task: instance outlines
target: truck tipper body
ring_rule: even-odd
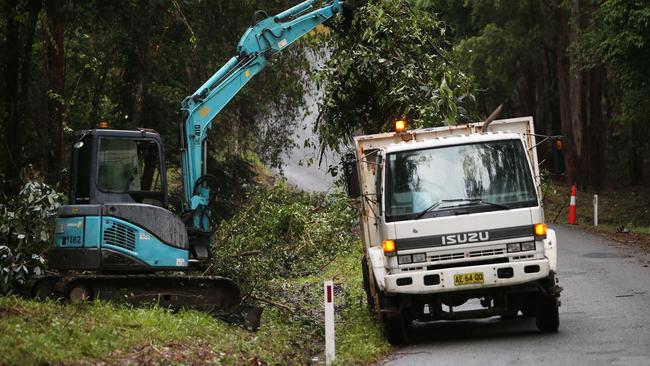
[[[364,256],[362,260],[365,287],[369,302],[382,322],[389,341],[395,344],[406,342],[412,321],[448,320],[498,316],[513,318],[519,315],[537,317],[537,327],[543,331],[557,331],[559,324],[558,306],[560,289],[557,274],[557,240],[555,232],[545,226],[534,126],[532,117],[492,121],[486,128],[480,123],[359,136],[354,138],[356,156],[353,163],[346,166],[349,191],[360,200],[360,219]],[[473,299],[478,305],[467,311],[462,305]]]

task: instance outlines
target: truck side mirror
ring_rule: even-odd
[[[565,163],[563,151],[564,143],[562,136],[555,136],[551,138],[552,162],[552,175],[563,175],[565,172]]]
[[[346,184],[347,192],[349,198],[357,198],[361,196],[361,192],[360,188],[358,172],[357,161],[353,156],[347,156],[345,160],[342,162]]]

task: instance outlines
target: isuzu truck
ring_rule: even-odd
[[[395,132],[354,137],[355,157],[344,164],[349,196],[360,201],[360,220],[364,255],[362,259],[363,279],[368,301],[382,323],[389,342],[399,344],[406,342],[413,322],[491,317],[514,318],[518,316],[535,317],[537,326],[541,332],[556,332],[559,325],[560,288],[557,273],[557,237],[545,224],[537,152],[537,136],[543,142],[550,139],[554,148],[561,145],[559,138],[536,135],[532,117],[526,117],[433,128],[409,130],[406,121],[395,121]]]

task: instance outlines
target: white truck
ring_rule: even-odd
[[[354,137],[356,157],[344,165],[350,197],[360,199],[360,218],[364,255],[362,262],[364,285],[370,304],[383,324],[388,341],[397,345],[406,342],[413,321],[451,320],[497,316],[514,319],[521,310],[522,316],[535,316],[538,329],[544,332],[556,332],[559,325],[559,288],[557,273],[557,242],[555,232],[546,227],[541,196],[536,137],[532,117],[527,117],[408,131],[404,121],[396,121],[396,132]],[[473,309],[467,310],[471,303],[475,303]]]

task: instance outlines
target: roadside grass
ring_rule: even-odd
[[[295,352],[278,352],[278,350],[291,350],[292,338],[301,331],[296,324],[282,321],[282,317],[272,309],[265,315],[260,330],[256,333],[216,320],[209,315],[193,311],[172,312],[158,307],[137,309],[103,302],[74,305],[63,305],[51,301],[43,303],[14,297],[0,298],[0,360],[0,364],[15,365],[42,364],[97,364],[140,364],[145,359],[163,361],[163,363],[240,364],[256,359],[267,360],[271,363],[302,363],[302,355]],[[156,350],[171,348],[185,350],[167,354]],[[202,353],[203,358],[195,359],[190,356]]]
[[[307,277],[274,281],[273,286],[285,291],[286,296],[295,296],[301,299],[286,299],[291,308],[271,306],[265,308],[260,329],[254,332],[229,324],[203,313],[192,311],[173,312],[159,307],[137,308],[98,301],[85,304],[62,304],[51,301],[39,302],[10,296],[0,298],[0,358],[1,365],[58,364],[99,364],[114,365],[151,363],[168,364],[203,364],[226,365],[249,364],[293,364],[298,365],[323,362],[324,350],[322,308],[322,280],[333,279],[337,285],[336,296],[337,365],[366,364],[377,360],[390,349],[366,305],[361,281],[360,262],[361,252],[359,248],[336,258],[318,274]]]
[[[357,251],[352,255],[348,255],[337,260],[331,265],[319,277],[311,279],[322,288],[322,280],[333,279],[335,284],[340,285],[341,291],[335,298],[335,304],[337,311],[337,317],[335,327],[337,347],[337,355],[336,364],[341,365],[364,364],[378,360],[384,354],[390,351],[390,346],[383,336],[380,325],[375,320],[367,305],[365,293],[363,289],[361,268],[360,264],[362,255],[360,242]]]
[[[347,257],[341,264],[341,268],[346,277],[333,277],[345,283],[345,306],[340,311],[336,326],[338,334],[337,342],[337,364],[343,365],[362,364],[378,360],[380,356],[390,351],[390,346],[384,337],[381,328],[368,307],[362,284],[362,276],[360,264],[361,252],[356,257]]]

